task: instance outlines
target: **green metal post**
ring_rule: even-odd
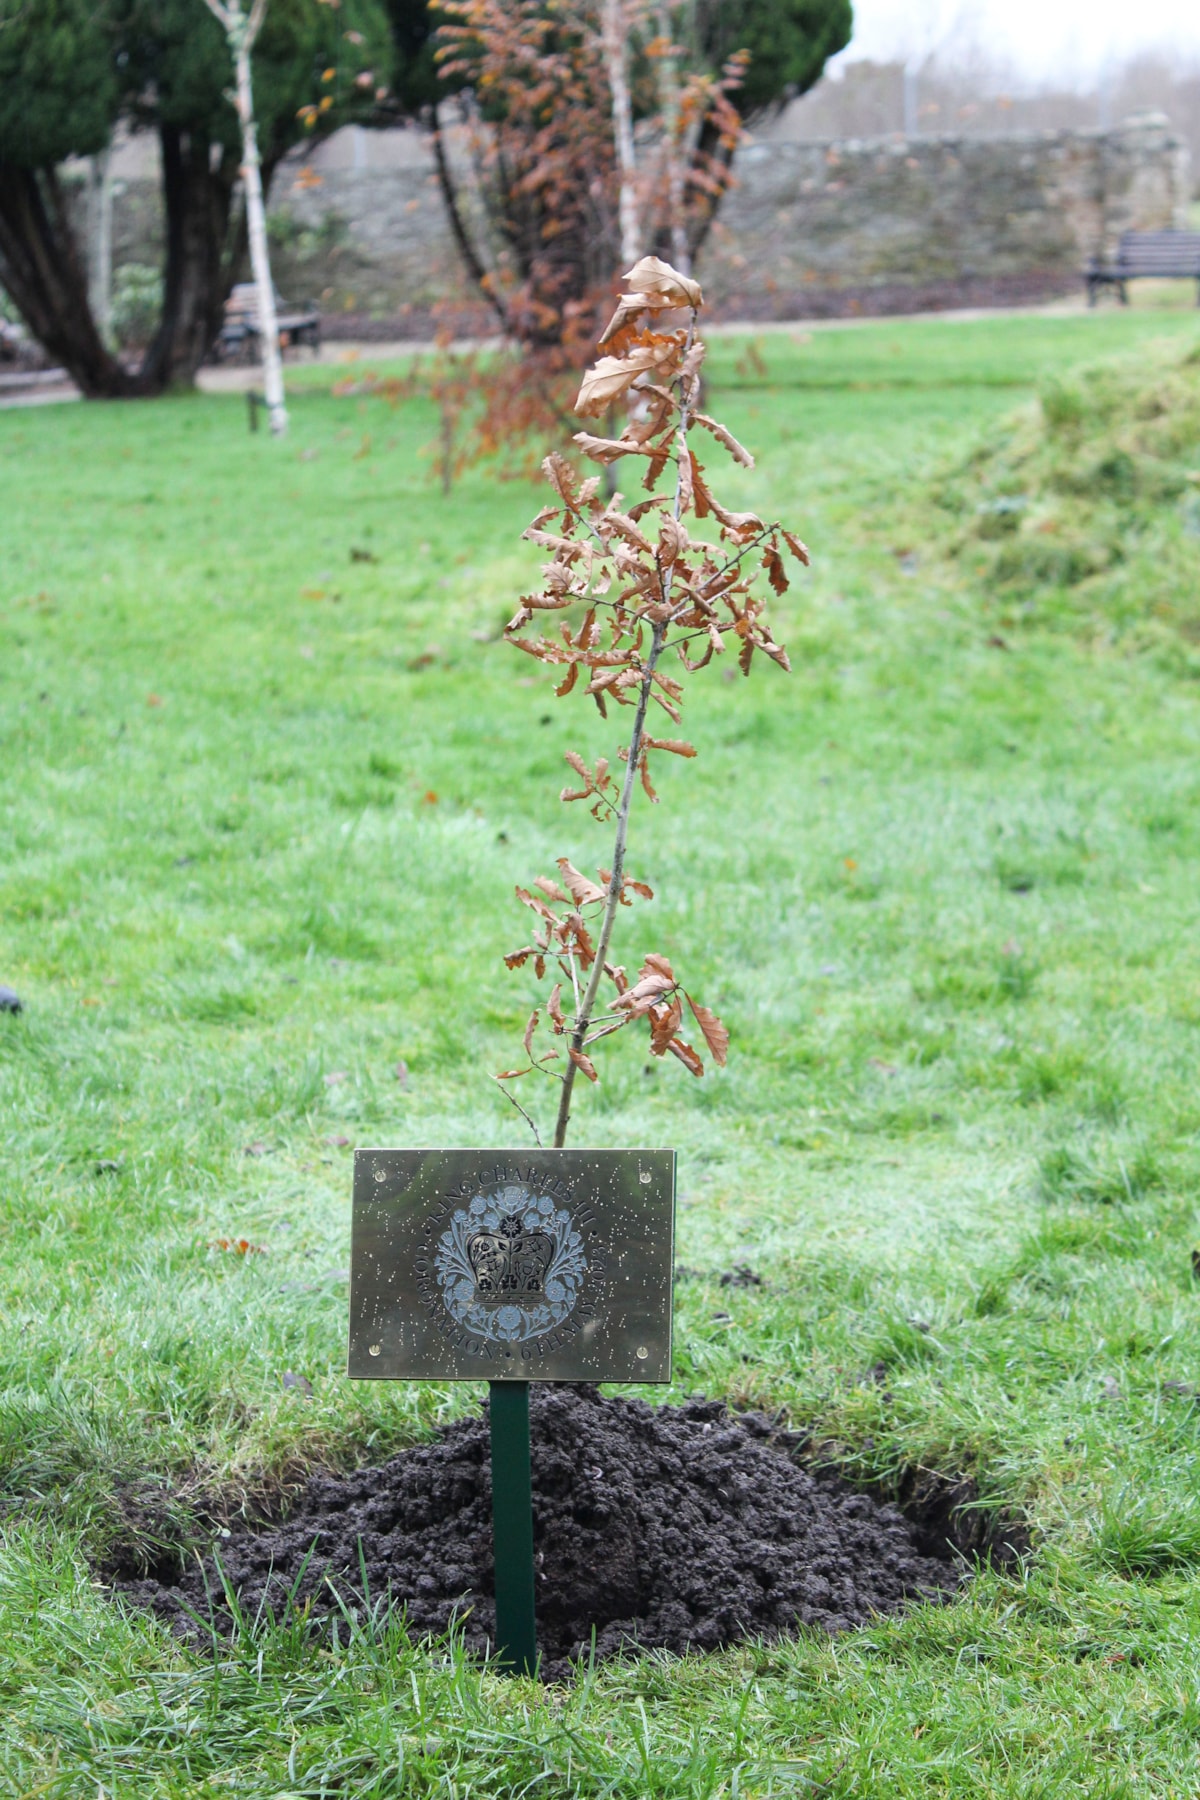
[[[508,1672],[531,1675],[536,1672],[537,1652],[535,1619],[529,1412],[529,1383],[520,1381],[490,1382],[490,1427],[492,1474],[496,1620],[496,1655],[500,1666]]]

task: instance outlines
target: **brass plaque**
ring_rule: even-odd
[[[675,1170],[675,1152],[546,1150],[524,1155],[496,1151],[359,1149],[355,1157],[352,1242],[349,1376],[360,1379],[527,1380],[665,1383],[670,1380]]]

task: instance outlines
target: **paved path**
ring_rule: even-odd
[[[947,324],[969,323],[1002,318],[1084,317],[1089,310],[1083,298],[1070,297],[1035,306],[1020,308],[985,308],[781,321],[715,321],[705,326],[706,337],[793,335],[801,338],[815,332],[931,321]],[[366,370],[377,365],[435,351],[439,347],[434,340],[399,340],[375,343],[325,342],[317,354],[303,353],[285,363],[285,371],[299,371],[315,365],[351,373],[356,367]],[[34,376],[0,375],[0,409],[78,399],[80,393],[60,369]],[[242,393],[261,387],[261,368],[241,365],[203,368],[197,376],[197,387],[204,393]],[[503,339],[492,337],[456,341],[452,348],[461,353],[499,347]]]

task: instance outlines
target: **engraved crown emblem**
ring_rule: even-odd
[[[541,1296],[544,1292],[547,1274],[555,1254],[555,1242],[546,1231],[527,1228],[518,1214],[508,1214],[501,1219],[495,1230],[477,1229],[467,1237],[465,1245],[467,1259],[475,1279],[476,1298],[486,1301],[499,1301],[522,1295]]]

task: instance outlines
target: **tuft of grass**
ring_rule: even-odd
[[[1042,382],[1036,401],[980,447],[937,489],[943,504],[961,520],[952,553],[987,597],[991,615],[1149,642],[1166,642],[1178,657],[1200,632],[1200,472],[1195,465],[1200,436],[1200,367],[1191,344],[1167,340],[1135,355],[1109,359]]]

